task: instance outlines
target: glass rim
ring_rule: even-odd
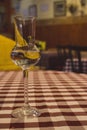
[[[36,17],[34,16],[25,16],[21,15],[17,15],[13,17],[15,18],[14,19],[20,20],[21,22],[21,20],[25,21],[30,20],[36,20]]]

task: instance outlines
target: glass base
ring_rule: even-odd
[[[41,113],[39,112],[40,111],[35,108],[29,106],[27,107],[16,108],[14,111],[13,109],[12,116],[18,118],[22,118],[26,116],[27,118],[30,117],[37,117],[41,115]]]

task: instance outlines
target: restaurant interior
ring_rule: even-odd
[[[15,130],[15,129],[20,130],[87,130],[87,42],[87,0],[0,0],[0,105],[0,129]],[[38,62],[34,65],[30,65],[28,72],[25,68],[21,67],[20,63],[15,64],[13,61],[16,57],[12,55],[13,48],[17,46],[17,39],[15,36],[15,30],[14,18],[17,16],[29,17],[33,16],[36,20],[35,33],[34,32],[35,40],[29,39],[35,45],[34,49],[38,48],[40,54],[40,58]],[[30,105],[40,110],[42,114],[38,114],[38,111],[34,108],[32,112],[34,117],[32,121],[30,110],[29,112],[28,108],[30,109]],[[16,107],[20,107],[23,103],[26,105],[21,109],[21,115],[19,109],[13,113],[12,112]],[[23,60],[23,55],[21,55],[22,49],[19,54]],[[20,37],[19,41],[21,41],[21,35],[23,34],[18,34]],[[26,87],[27,81],[30,87]],[[18,113],[18,118],[14,115]],[[19,44],[17,49],[21,48]],[[21,70],[23,70],[23,78],[22,75]],[[28,100],[29,96],[29,102],[28,106],[27,106]],[[23,40],[27,43],[26,39],[22,39]],[[36,57],[37,53],[33,55]],[[27,110],[25,110],[25,106],[27,107]],[[30,50],[32,47],[30,44]],[[29,62],[34,62],[35,58],[34,60]]]
[[[9,62],[9,52],[12,49],[8,47],[11,47],[11,43],[9,40],[15,40],[14,37],[14,32],[13,17],[17,15],[34,16],[35,16],[37,20],[36,25],[36,35],[35,33],[36,45],[37,43],[41,52],[41,57],[42,57],[39,64],[37,65],[41,67],[35,67],[40,69],[63,70],[64,70],[68,71],[72,69],[65,69],[67,68],[66,64],[70,64],[67,60],[68,58],[72,59],[71,58],[70,54],[67,54],[61,53],[61,56],[58,56],[59,46],[61,46],[61,52],[66,51],[70,51],[71,46],[84,46],[86,49],[87,43],[86,44],[87,38],[86,34],[87,28],[87,4],[85,0],[58,0],[45,1],[35,0],[9,0],[8,2],[5,0],[1,0],[0,3],[0,30],[1,38],[0,38],[2,46],[0,52],[2,56],[3,54],[3,60],[1,64],[5,64],[7,63],[3,61]],[[4,41],[6,40],[5,38],[7,38],[7,39],[6,44],[7,44],[8,41],[8,46],[7,48],[11,49],[6,51],[5,49],[5,53],[8,53],[5,57],[4,55],[4,47],[6,46]],[[81,51],[81,53],[80,57],[82,57],[86,60],[87,55],[86,50],[85,51]],[[76,56],[76,50],[74,50],[75,54],[74,59]],[[66,46],[66,49],[62,48],[62,47]],[[87,70],[85,70],[85,73],[87,73]],[[5,65],[5,69],[6,69],[6,66]],[[68,52],[67,52],[65,53],[70,53]],[[82,62],[87,62],[85,61],[84,61]],[[8,68],[10,68],[11,67],[7,67]],[[10,61],[11,64],[11,59]],[[9,64],[8,62],[7,65]],[[2,66],[0,67],[3,68]]]

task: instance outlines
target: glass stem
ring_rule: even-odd
[[[28,98],[28,70],[26,69],[27,70],[23,70],[23,74],[24,86],[24,107],[29,107]]]

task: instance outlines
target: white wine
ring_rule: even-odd
[[[40,55],[38,51],[33,50],[19,49],[14,50],[16,49],[14,49],[11,54],[11,57],[14,63],[19,66],[23,69],[26,69],[30,67],[28,66],[34,65],[39,61],[40,57]]]

